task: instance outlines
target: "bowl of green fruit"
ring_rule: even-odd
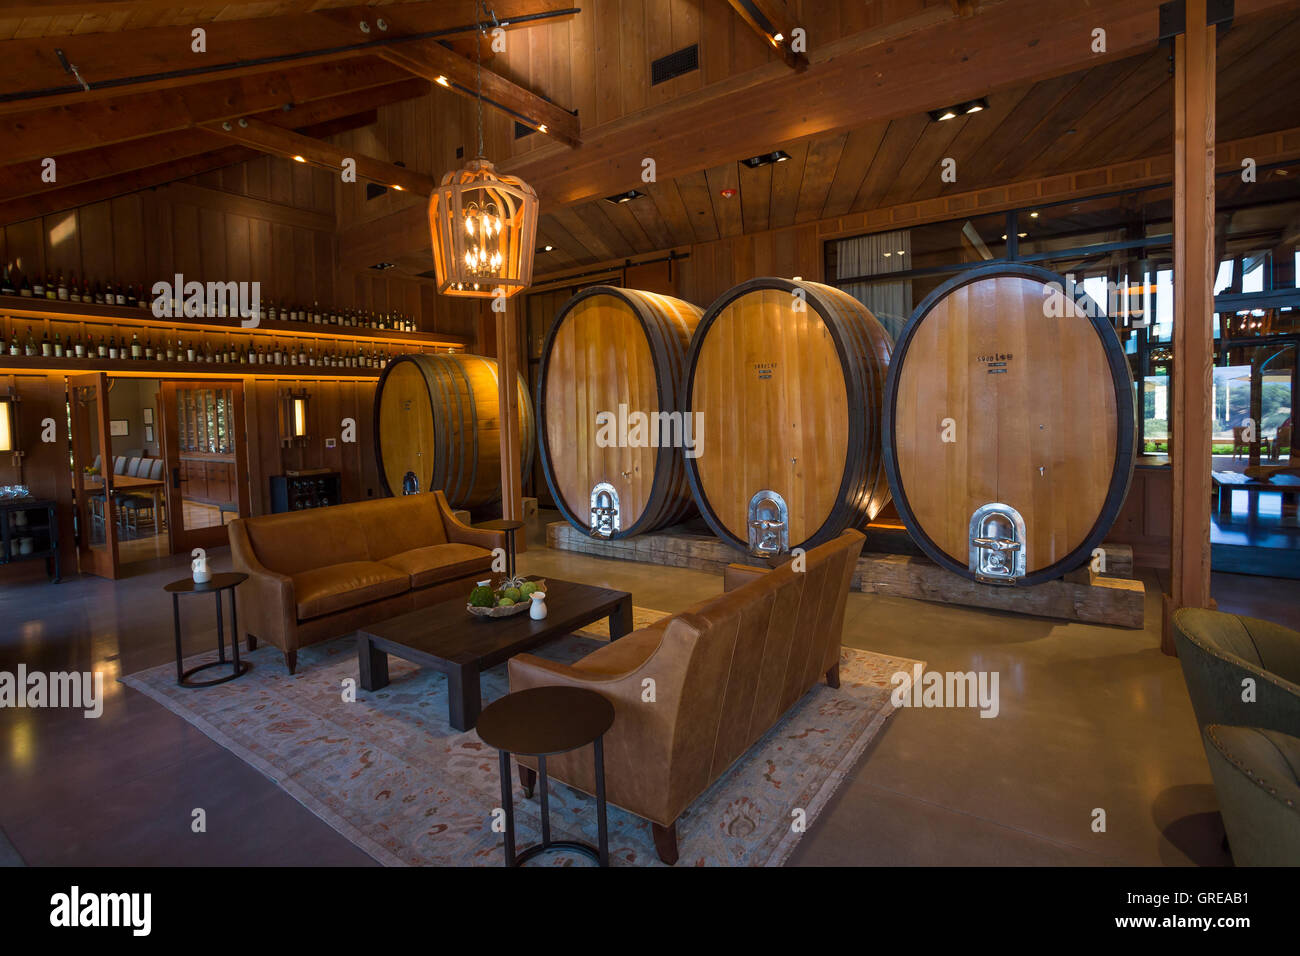
[[[509,617],[527,611],[530,605],[530,595],[537,591],[545,591],[545,581],[531,581],[518,577],[505,579],[494,587],[491,581],[480,581],[472,590],[467,603],[467,611],[476,617],[493,618]]]

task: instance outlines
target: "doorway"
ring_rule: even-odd
[[[108,398],[109,386],[107,377],[103,372],[68,376],[68,410],[71,439],[71,465],[79,571],[110,579],[119,578],[117,528],[117,476],[114,472],[109,420]]]
[[[161,390],[161,407],[163,450],[168,486],[169,547],[173,554],[228,544],[226,525],[232,519],[250,514],[242,381],[164,381]]]

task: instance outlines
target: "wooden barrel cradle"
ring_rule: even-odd
[[[537,396],[542,467],[558,509],[573,526],[596,537],[619,539],[679,522],[694,509],[685,471],[683,440],[694,438],[681,417],[681,386],[686,350],[703,310],[667,295],[596,285],[578,293],[561,308],[546,337],[541,357]],[[645,416],[639,432],[637,415]]]
[[[843,291],[814,282],[759,277],[731,289],[710,306],[695,333],[688,361],[686,409],[704,414],[703,454],[686,462],[691,487],[703,516],[720,538],[756,556],[773,557],[792,548],[815,546],[873,518],[889,499],[880,446],[880,424],[891,345],[888,334],[865,306]]]
[[[992,265],[964,272],[939,287],[918,306],[898,342],[890,372],[885,447],[890,485],[898,512],[920,548],[936,562],[971,579],[988,583],[1029,585],[1053,579],[1084,564],[1114,522],[1126,495],[1133,468],[1134,402],[1129,366],[1115,331],[1097,304],[1082,294],[1076,302],[1060,276],[1032,266]]]
[[[416,354],[397,357],[387,365],[378,383],[375,402],[376,453],[381,481],[388,495],[443,490],[453,507],[470,509],[501,499],[500,426],[497,361],[467,354],[443,355]],[[531,470],[535,442],[531,399],[521,375],[518,381],[522,475]]]

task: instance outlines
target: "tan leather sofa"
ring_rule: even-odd
[[[678,859],[675,824],[679,815],[824,676],[830,686],[838,687],[838,668],[846,597],[865,536],[852,530],[806,553],[806,570],[797,572],[789,562],[771,572],[732,564],[724,575],[725,593],[606,645],[570,666],[523,653],[508,661],[511,691],[550,685],[586,687],[600,693],[613,703],[617,717],[604,739],[607,798],[612,803],[651,822],[659,857],[670,865]],[[594,790],[593,753],[587,748],[547,758],[548,775],[590,795]],[[520,778],[530,796],[535,778],[535,759],[520,756]],[[655,703],[642,701],[644,678],[655,680]]]
[[[282,649],[290,674],[296,669],[298,648],[354,631],[361,626],[444,600],[469,589],[491,569],[493,548],[505,547],[505,533],[474,529],[455,519],[442,491],[234,520],[228,526],[234,569],[250,575],[236,590],[239,625],[252,651],[260,638]]]

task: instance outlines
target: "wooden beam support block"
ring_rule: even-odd
[[[1036,616],[1139,629],[1145,624],[1145,586],[1141,581],[1094,574],[1084,569],[1085,579],[1051,581],[1030,587],[1010,587],[978,584],[919,557],[865,553],[859,559],[852,583],[853,590],[941,603],[998,610]],[[719,573],[731,562],[755,563],[712,535],[692,532],[680,526],[658,532],[617,540],[594,539],[564,522],[553,522],[546,527],[549,548],[666,566],[685,567]]]

